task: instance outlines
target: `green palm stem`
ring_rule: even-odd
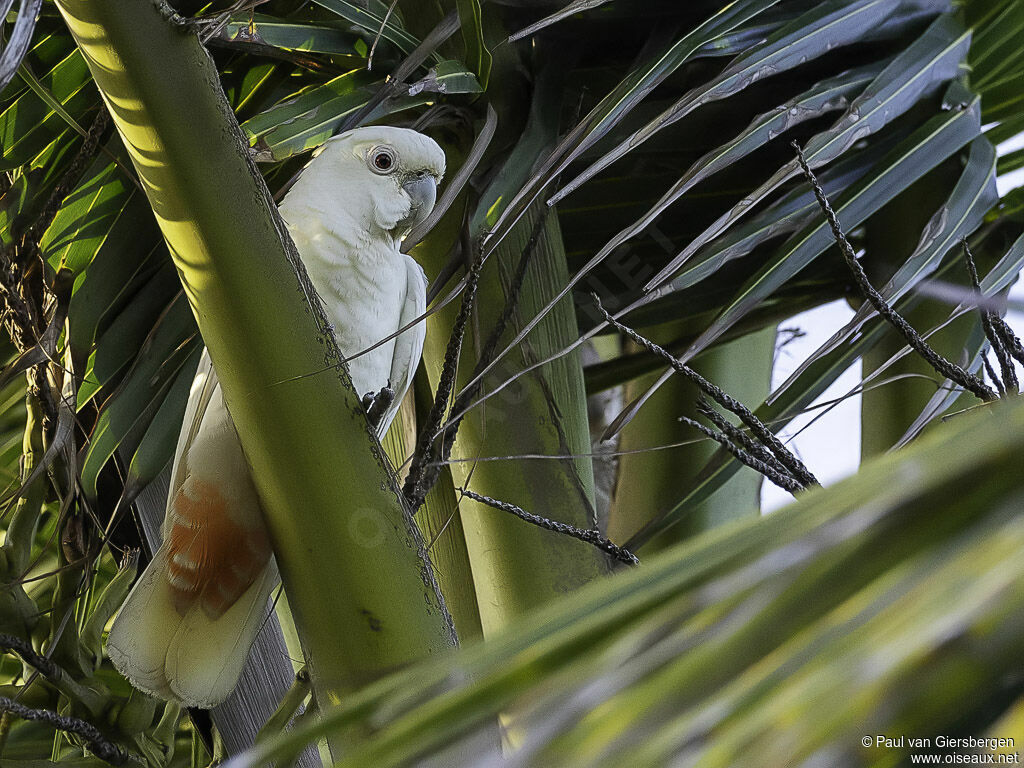
[[[19,496],[7,528],[3,547],[7,576],[11,580],[21,578],[29,564],[31,552],[46,491],[47,478],[43,473]],[[45,454],[42,407],[37,394],[30,390],[26,395],[26,410],[25,429],[22,444],[22,456],[20,482],[25,483]]]
[[[47,477],[44,473],[27,488],[16,502],[5,532],[4,542],[0,551],[0,630],[22,637],[29,637],[39,620],[39,611],[34,602],[28,595],[22,582],[30,563],[30,557],[46,492]],[[35,393],[29,391],[26,395],[25,426],[22,440],[21,469],[17,479],[18,484],[25,483],[44,453],[41,403]]]
[[[423,504],[416,514],[416,521],[427,543],[430,557],[443,595],[462,643],[480,636],[482,632],[468,555],[457,501],[450,471],[445,467],[436,485],[428,492]],[[382,444],[393,466],[402,468],[415,447],[417,432],[417,411],[424,414],[429,411],[432,400],[429,384],[422,373],[417,375],[413,388],[403,403]]]
[[[236,122],[224,98],[213,63],[193,32],[172,23],[167,7],[147,0],[63,0],[58,6],[85,57],[148,195],[210,352],[262,500],[283,579],[306,653],[314,688],[323,707],[340,700],[345,693],[397,667],[450,648],[456,640],[422,542],[343,365],[332,335],[265,185],[248,156]]]
[[[530,512],[587,529],[594,526],[594,489],[585,394],[579,356],[575,352],[522,377],[468,412],[453,447],[451,473],[456,486],[521,506]],[[459,504],[485,638],[509,624],[530,609],[577,588],[608,571],[607,557],[590,546],[526,524],[481,504],[463,498]],[[460,385],[467,381],[477,356],[501,315],[514,280],[514,272],[540,213],[534,208],[493,252],[480,277],[475,316],[463,348]],[[496,349],[502,350],[515,333],[536,314],[568,280],[563,243],[555,214],[545,221],[520,292],[518,307]],[[480,398],[528,366],[569,345],[579,335],[572,303],[566,298],[485,377]],[[432,386],[437,382],[456,308],[450,307],[430,319],[424,358]],[[542,457],[521,460],[523,453]]]

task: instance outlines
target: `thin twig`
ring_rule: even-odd
[[[792,142],[799,164],[812,188],[843,256],[862,294],[882,317],[886,319],[904,338],[911,347],[928,362],[931,367],[944,377],[952,381],[987,403],[998,399],[998,394],[979,378],[937,353],[898,312],[893,309],[871,284],[843,230],[819,182],[807,163],[802,150],[797,142]]]
[[[1019,339],[1007,323],[1001,318],[995,315],[993,322],[996,331],[1000,337],[1004,347],[1011,356],[1024,366],[1024,347]]]
[[[1001,397],[1006,396],[1006,389],[1004,383],[997,374],[987,355],[982,355],[982,361],[984,369],[996,387]]]
[[[645,349],[660,356],[676,371],[689,379],[706,394],[725,408],[736,415],[751,431],[756,439],[761,442],[803,487],[807,487],[820,484],[810,471],[775,435],[758,417],[743,404],[706,379],[692,368],[681,362],[665,349],[614,318],[605,308],[596,294],[592,294],[598,309],[607,323]]]
[[[17,653],[24,661],[50,679],[56,679],[62,674],[62,670],[50,659],[36,652],[32,646],[27,640],[5,633],[0,633],[0,651],[4,651]]]
[[[466,289],[463,294],[461,305],[450,335],[435,398],[418,441],[403,488],[414,514],[422,504],[429,489],[425,482],[429,463],[433,458],[432,444],[434,435],[440,430],[454,386],[465,333],[474,306],[482,261],[477,254],[469,273]]]
[[[701,396],[697,403],[697,410],[713,423],[722,434],[732,441],[734,445],[773,470],[781,477],[790,478],[801,490],[806,487],[769,451],[762,445],[758,443],[744,431],[731,423],[705,399]],[[759,467],[753,467],[759,472]]]
[[[1009,391],[1017,393],[1019,386],[1011,357],[1000,334],[997,330],[994,320],[997,316],[992,310],[982,307],[980,313],[984,332],[1000,365],[1001,377],[997,377],[986,356],[983,359],[990,376],[997,385],[1002,396]],[[972,286],[980,296],[981,288],[976,263],[966,238],[962,238],[962,246],[966,265]]]
[[[687,417],[679,417],[680,422],[688,425],[716,442],[743,464],[755,470],[771,481],[772,483],[794,495],[805,488],[796,481],[788,474],[781,474],[773,468],[735,444],[724,435],[711,429],[697,421]]]
[[[368,72],[372,70],[373,59],[376,49],[391,16],[397,4],[397,0],[392,0],[382,21],[381,25],[374,38],[368,54],[366,68]]]
[[[596,530],[579,528],[566,523],[542,517],[526,511],[519,506],[475,493],[467,489],[456,488],[461,495],[498,510],[512,514],[524,521],[544,529],[571,537],[592,545],[623,563],[634,565],[639,563],[638,558],[626,549],[615,544],[603,536]]]
[[[53,711],[31,708],[9,698],[0,696],[0,710],[10,713],[25,720],[45,723],[59,730],[79,736],[89,745],[89,750],[97,757],[112,765],[120,766],[130,762],[134,764],[143,765],[142,759],[106,739],[95,726],[79,718],[61,715]]]

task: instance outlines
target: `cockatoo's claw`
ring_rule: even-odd
[[[362,403],[367,413],[367,417],[370,424],[374,429],[378,428],[383,417],[395,400],[395,391],[392,389],[390,379],[386,386],[376,393],[371,392],[364,395],[362,399]]]

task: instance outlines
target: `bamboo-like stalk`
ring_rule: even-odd
[[[575,352],[521,378],[468,413],[453,448],[451,471],[455,483],[490,497],[514,503],[534,513],[583,528],[594,527],[593,476],[582,369]],[[526,524],[481,504],[463,498],[459,504],[485,638],[532,609],[589,582],[608,570],[607,556],[585,544]],[[461,381],[466,381],[479,352],[505,308],[518,264],[540,215],[539,208],[529,212],[491,256],[481,275],[472,332],[464,345]],[[522,284],[517,309],[498,349],[548,302],[568,279],[563,245],[556,215],[544,221]],[[565,347],[579,336],[572,304],[567,298],[511,353],[485,377],[481,396],[491,391],[525,367]],[[432,384],[437,382],[454,311],[437,313],[430,321],[424,359]]]
[[[705,423],[695,407],[700,394],[692,383],[677,375],[658,391],[622,432],[616,490],[609,517],[608,536],[614,542],[625,542],[650,520],[676,504],[681,491],[696,475],[718,446],[678,420],[682,415]],[[776,336],[775,329],[771,327],[708,351],[694,366],[704,376],[752,408],[762,402],[769,392]],[[728,521],[759,514],[761,476],[752,469],[743,468],[723,488],[687,512],[683,520],[663,535],[651,541],[641,553],[658,550]],[[659,372],[640,378],[626,386],[625,401],[642,392],[659,376]],[[668,342],[676,334],[672,326],[653,332]],[[643,450],[688,441],[696,441],[683,447],[664,450]]]
[[[22,637],[30,636],[40,620],[39,609],[26,592],[23,580],[30,561],[31,550],[36,534],[46,492],[47,477],[43,474],[27,487],[15,504],[5,531],[4,543],[0,548],[0,629]],[[18,478],[22,483],[28,479],[44,454],[42,411],[41,404],[36,394],[30,391],[26,393],[25,426],[22,442],[21,468]],[[5,737],[0,733],[0,748]]]
[[[266,188],[248,156],[237,125],[222,92],[215,67],[193,32],[175,26],[166,7],[149,0],[62,0],[57,4],[85,57],[133,161],[171,251],[216,368],[265,509],[278,562],[305,649],[318,700],[327,706],[349,691],[388,670],[453,646],[454,632],[419,535],[343,366],[332,336]]]
[[[463,642],[480,636],[482,632],[470,565],[457,501],[450,471],[444,468],[438,481],[428,493],[416,515],[417,524],[426,539],[431,560],[434,565],[441,590],[451,614],[459,639]],[[421,414],[429,411],[432,400],[425,377],[418,376],[413,388],[403,403],[382,444],[395,467],[402,467],[415,448],[417,433],[417,409]]]
[[[33,544],[46,491],[46,476],[40,476],[19,496],[7,528],[3,548],[7,576],[13,582],[22,578],[30,560],[31,548]],[[42,408],[37,394],[30,391],[26,395],[26,425],[24,434],[21,470],[21,480],[26,481],[44,456]]]

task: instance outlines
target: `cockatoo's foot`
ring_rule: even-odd
[[[378,428],[384,415],[394,402],[395,398],[395,393],[389,380],[386,386],[376,393],[370,392],[365,394],[362,399],[362,403],[366,411],[368,420],[374,429]]]

